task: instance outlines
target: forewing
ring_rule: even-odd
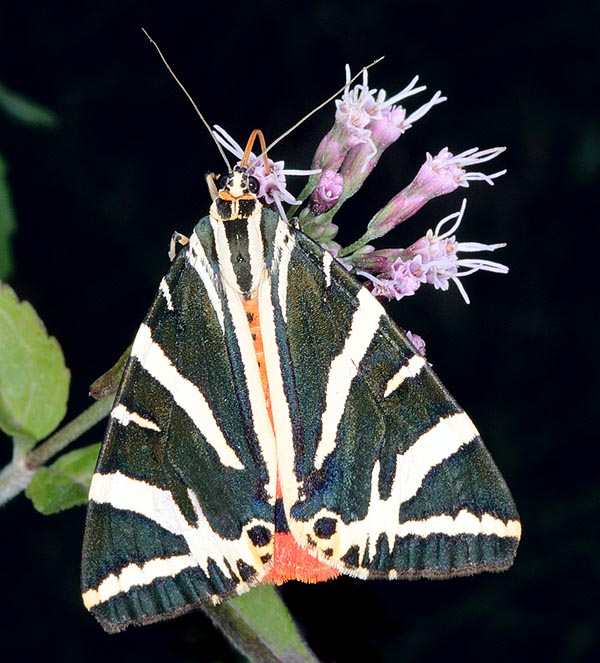
[[[84,601],[108,632],[120,630],[131,624],[149,623],[184,612],[204,602],[216,602],[239,593],[260,580],[272,554],[274,496],[274,476],[269,476],[266,446],[256,435],[240,346],[211,247],[208,225],[204,219],[198,226],[189,246],[175,259],[138,334],[115,403],[92,485],[84,540],[82,578]]]
[[[320,247],[297,230],[280,228],[276,244],[272,290],[274,334],[278,334],[279,364],[269,374],[273,397],[283,412],[276,421],[280,475],[288,524],[297,541],[328,563],[346,573],[362,577],[446,577],[506,569],[512,563],[521,531],[512,497],[472,422],[449,394],[429,366],[368,291],[358,283]]]

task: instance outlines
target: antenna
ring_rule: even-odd
[[[174,72],[167,61],[156,42],[152,39],[146,30],[142,28],[143,32],[157,51],[166,68],[187,97],[206,128],[217,147],[226,164],[229,172],[231,170],[231,166],[222,147],[213,134],[210,126],[196,104],[193,99]]]
[[[257,158],[257,160],[264,156],[266,154],[277,144],[291,133],[309,118],[320,110],[334,99],[366,71],[383,60],[385,56],[381,56],[368,65],[362,68],[352,79],[348,81],[340,88],[323,102],[315,108],[305,115],[292,126],[270,144]]]
[[[267,175],[270,174],[270,169],[267,156],[266,142],[262,131],[258,129],[254,129],[249,138],[240,163],[242,167],[247,167],[251,151],[254,144],[257,139],[259,140],[260,147],[263,151],[261,154],[264,160],[264,164]],[[257,163],[260,158],[260,156],[253,162]]]

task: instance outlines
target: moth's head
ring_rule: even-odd
[[[255,199],[259,189],[259,180],[248,173],[248,168],[236,164],[229,174],[220,176],[216,182],[218,192],[217,196],[224,200]]]
[[[213,203],[211,207],[211,213],[216,217],[224,221],[247,218],[260,207],[257,196],[260,186],[258,180],[248,173],[248,168],[237,164],[229,173],[218,177],[213,177],[213,184],[215,192]]]

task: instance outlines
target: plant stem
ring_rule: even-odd
[[[17,495],[27,487],[38,468],[95,425],[109,414],[115,396],[111,394],[94,403],[69,423],[48,438],[34,449],[25,454],[15,453],[12,461],[0,473],[0,505],[4,504]]]
[[[347,247],[343,248],[339,253],[340,258],[348,256],[364,246],[372,239],[366,232],[363,236]]]
[[[114,395],[109,395],[95,402],[74,419],[26,455],[26,464],[29,469],[35,470],[59,452],[109,414],[114,400]]]

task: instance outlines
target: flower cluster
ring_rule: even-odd
[[[402,252],[390,265],[388,270],[377,277],[364,271],[359,272],[373,283],[373,292],[375,296],[398,300],[414,294],[422,284],[429,283],[437,289],[448,290],[450,280],[455,283],[466,303],[470,302],[460,278],[479,270],[501,273],[508,273],[508,268],[500,263],[480,258],[458,258],[458,252],[492,251],[505,246],[503,243],[490,245],[474,242],[457,242],[454,233],[460,225],[466,206],[466,199],[462,201],[461,210],[446,217],[439,222],[435,230],[428,230],[426,234]],[[450,229],[442,233],[442,227],[453,219],[457,219]],[[466,269],[459,271],[461,267]]]
[[[400,103],[425,90],[425,86],[417,86],[417,76],[400,92],[389,97],[385,91],[370,88],[366,69],[359,84],[351,86],[350,71],[346,68],[346,89],[337,101],[334,125],[319,144],[312,162],[312,169],[303,171],[286,169],[283,162],[269,162],[269,173],[263,161],[251,155],[249,163],[260,184],[259,196],[266,204],[275,206],[285,218],[283,202],[292,206],[302,230],[331,252],[347,269],[366,278],[375,296],[398,300],[415,294],[424,283],[440,290],[447,290],[452,280],[465,301],[470,302],[461,279],[478,270],[505,273],[509,270],[503,264],[480,258],[465,258],[458,254],[497,250],[505,245],[457,241],[455,234],[463,218],[466,203],[464,199],[459,211],[442,219],[434,230],[430,230],[407,248],[376,249],[370,244],[412,216],[432,199],[469,186],[471,182],[484,181],[491,185],[505,170],[487,174],[478,170],[467,170],[497,157],[505,148],[480,149],[476,147],[456,153],[445,147],[435,154],[428,154],[412,181],[371,218],[362,237],[349,246],[343,247],[334,241],[338,231],[332,220],[342,204],[357,192],[377,164],[383,152],[435,106],[447,100],[439,90],[426,102],[410,112]],[[286,175],[310,175],[308,183],[297,199],[287,191]],[[241,159],[244,150],[221,128],[215,127],[214,136],[224,147]],[[413,342],[421,348],[422,340],[415,336]]]

